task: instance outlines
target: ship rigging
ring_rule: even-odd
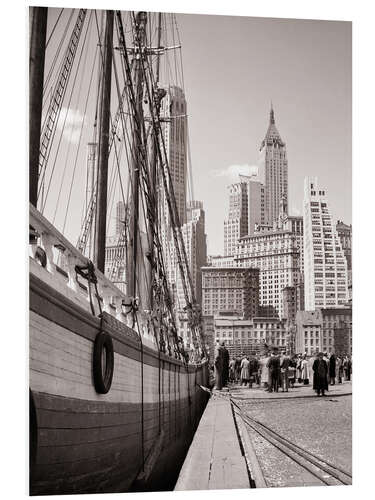
[[[90,178],[86,171],[85,201],[81,209],[82,213],[77,248],[91,259],[98,270],[105,272],[105,245],[116,193],[127,208],[127,216],[118,239],[116,256],[107,275],[115,281],[120,267],[126,271],[126,293],[145,310],[158,325],[160,349],[180,353],[182,345],[177,333],[176,316],[177,310],[186,315],[191,333],[194,350],[202,355],[207,354],[200,324],[200,315],[181,230],[181,222],[174,189],[175,180],[169,166],[169,154],[166,143],[167,128],[172,126],[176,133],[184,136],[188,115],[161,109],[167,88],[161,80],[172,74],[177,83],[183,86],[183,75],[181,59],[181,45],[175,16],[162,14],[127,13],[123,22],[124,13],[108,11],[104,26],[104,13],[82,9],[65,13],[56,9],[56,20],[48,33],[47,53],[52,61],[43,88],[43,107],[38,164],[38,186],[37,207],[48,216],[53,213],[52,222],[62,227],[62,233],[69,232],[70,216],[73,209],[77,213],[77,203],[72,199],[84,179],[79,171],[84,137],[92,130],[91,142],[97,146],[95,169]],[[184,304],[178,303],[168,275],[168,265],[174,258],[183,290]],[[97,44],[94,57],[89,48],[96,36]],[[59,27],[62,34],[59,41],[52,39]],[[48,47],[58,47],[53,57],[48,52]],[[193,190],[190,164],[189,187]],[[65,212],[62,220],[63,202],[66,199]],[[61,168],[64,151],[65,155],[64,169]],[[172,31],[168,41],[168,26]],[[86,98],[82,107],[85,86]],[[111,105],[117,110],[111,114]],[[95,89],[95,73],[98,81]],[[64,19],[67,25],[62,29]]]

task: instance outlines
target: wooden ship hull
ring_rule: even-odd
[[[134,491],[172,488],[207,401],[207,394],[198,385],[208,386],[207,364],[188,364],[156,350],[146,335],[141,343],[138,333],[124,322],[125,316],[116,319],[116,309],[112,302],[116,288],[102,276],[100,281],[103,285],[100,291],[104,309],[102,320],[90,312],[86,286],[74,276],[78,289],[72,288],[72,272],[63,270],[53,262],[52,253],[45,242],[46,255],[51,257],[43,268],[35,257],[35,247],[30,259],[29,373],[30,377],[30,495]],[[112,336],[114,355],[114,367],[112,384],[108,394],[97,394],[93,380],[93,345],[99,331],[105,331]],[[32,207],[32,224],[52,247],[64,247],[64,253],[80,259],[78,252]],[[106,303],[110,304],[106,313]]]

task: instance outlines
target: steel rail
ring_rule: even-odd
[[[275,431],[255,419],[244,414],[243,410],[231,399],[232,404],[237,408],[240,415],[246,424],[276,448],[317,478],[326,485],[334,485],[341,484],[348,485],[352,484],[352,478],[351,474],[341,468],[336,466],[285,438]],[[319,470],[329,475],[329,478],[320,473]],[[313,470],[308,464],[313,465],[317,470]]]

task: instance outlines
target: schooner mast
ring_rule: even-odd
[[[102,68],[101,93],[99,113],[99,135],[98,158],[97,181],[97,195],[94,242],[94,264],[103,274],[105,269],[106,222],[107,208],[108,161],[109,151],[109,139],[111,87],[112,59],[114,12],[107,9],[106,14],[106,22],[104,42],[104,47],[101,53]]]
[[[32,205],[37,206],[39,165],[40,141],[42,111],[45,52],[47,24],[47,13],[48,9],[45,7],[30,7],[30,55],[29,78],[30,91],[29,98],[29,200]]]
[[[147,18],[147,13],[142,11],[135,16],[135,35],[134,58],[132,62],[132,68],[134,72],[135,108],[134,110],[135,114],[132,137],[131,164],[131,190],[130,219],[129,238],[127,262],[128,266],[127,287],[127,294],[131,297],[135,298],[137,294],[137,281],[139,254],[138,245],[140,238],[138,225],[139,223],[139,184],[143,150],[142,140],[143,108],[143,90],[144,76],[143,72],[142,51],[145,42]]]
[[[157,221],[157,207],[158,199],[156,186],[157,181],[158,146],[160,129],[159,127],[154,127],[153,132],[150,171],[150,185],[156,187],[150,194],[151,201],[150,206],[150,215],[152,219],[148,225],[148,247],[146,267],[147,271],[147,280],[150,285],[148,297],[147,309],[152,310],[154,305],[153,283],[154,283],[156,264],[155,259],[154,244],[155,234],[154,221]],[[159,83],[160,65],[160,58],[161,36],[162,29],[161,24],[161,13],[158,13],[157,41],[155,81],[155,86],[157,87]],[[165,89],[157,88],[156,91],[155,104],[156,110],[156,119],[158,119],[160,115],[161,100],[165,97],[166,93]]]

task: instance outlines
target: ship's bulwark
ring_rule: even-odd
[[[142,362],[140,344],[129,329],[106,316],[101,327],[112,335],[115,354],[113,383],[108,394],[97,394],[93,385],[92,364],[93,342],[100,328],[100,321],[32,275],[30,281],[30,367],[31,408],[30,443],[31,458],[30,469],[30,491],[31,495],[135,491],[154,491],[172,488],[207,401],[207,393],[201,390],[197,384],[208,385],[206,365],[188,368],[177,360],[161,355],[147,347],[143,348],[143,405],[142,400]],[[143,439],[142,434],[142,413],[143,417]]]

